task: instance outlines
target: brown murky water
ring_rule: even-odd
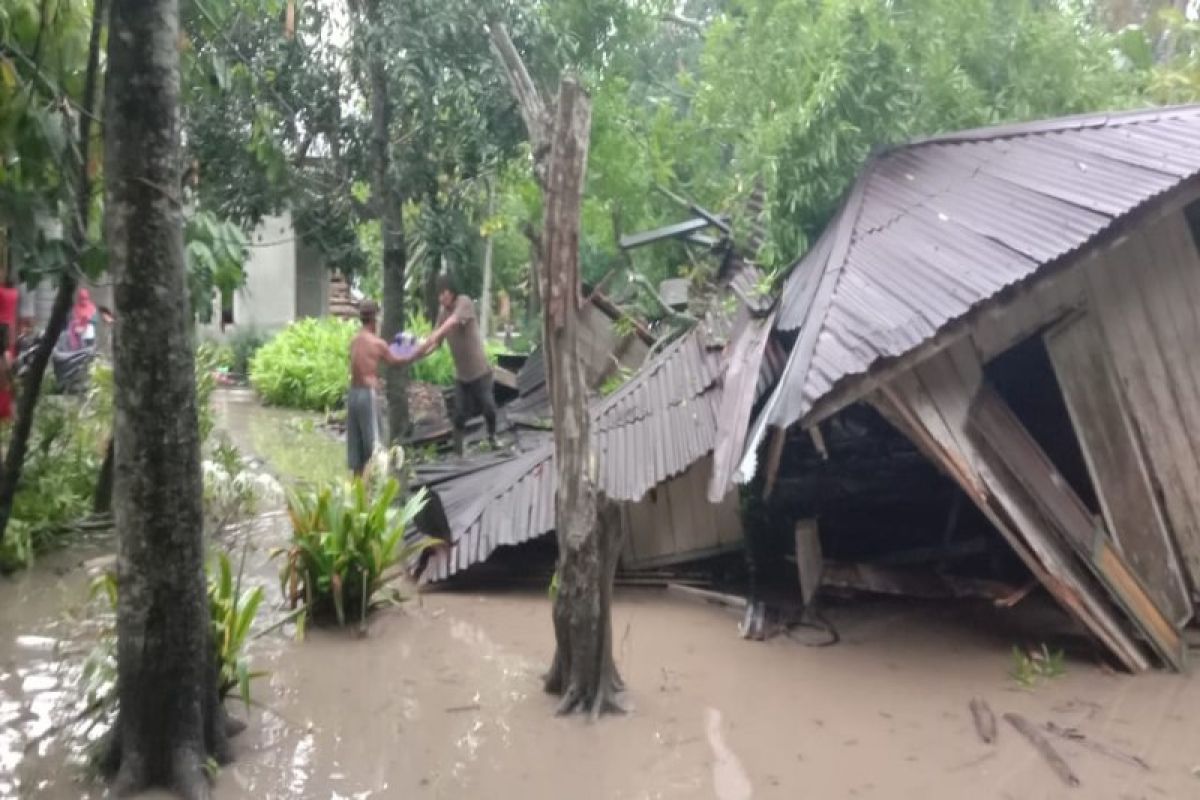
[[[299,645],[280,632],[254,642],[255,665],[271,672],[255,689],[264,708],[250,711],[251,728],[237,740],[238,760],[219,774],[218,798],[613,798],[617,800],[789,798],[1200,798],[1200,679],[1156,674],[1132,678],[1108,674],[1084,661],[1069,661],[1066,675],[1030,691],[1018,690],[1009,676],[1011,633],[992,612],[927,604],[859,603],[830,612],[843,637],[840,646],[811,649],[787,638],[753,644],[738,639],[730,613],[657,590],[621,592],[614,612],[618,660],[631,692],[633,714],[596,723],[552,717],[553,701],[540,692],[538,677],[552,650],[548,603],[543,592],[435,593],[373,618],[368,635],[316,631]],[[77,747],[53,729],[74,702],[72,690],[89,633],[65,614],[79,607],[86,587],[85,561],[106,549],[103,542],[47,559],[22,577],[0,581],[0,797],[104,797],[78,766]],[[1024,739],[1002,721],[997,744],[987,747],[975,735],[967,702],[978,695],[998,713],[1019,712],[1038,724],[1055,721],[1113,749],[1144,758],[1149,771],[1062,740],[1054,743],[1083,783],[1075,790],[1064,786]],[[264,548],[284,534],[279,518],[267,517],[244,534],[255,544],[254,573],[276,593]],[[226,423],[246,449],[254,449],[246,431],[278,416],[233,400],[225,405]],[[327,449],[313,463],[341,457],[339,448],[288,431],[292,441]]]

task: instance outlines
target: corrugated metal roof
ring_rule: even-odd
[[[706,347],[703,332],[697,327],[670,344],[615,393],[593,405],[593,430],[602,492],[616,501],[638,501],[659,482],[681,473],[713,449],[719,393],[720,352]],[[417,471],[417,482],[433,492],[438,511],[423,518],[426,532],[449,538],[452,548],[432,558],[425,572],[426,579],[439,581],[489,557],[497,547],[522,543],[553,530],[556,483],[551,434],[524,435],[524,444],[535,444],[529,451],[511,456],[486,455],[455,464],[437,464]]]
[[[839,213],[813,247],[792,269],[782,293],[776,329],[798,332],[787,364],[750,443],[751,450],[764,425],[787,426],[801,419],[835,389],[864,376],[881,361],[906,354],[1001,291],[1088,244],[1121,218],[1200,173],[1200,105],[1123,113],[1091,115],[970,131],[918,141],[875,157],[867,164]]]

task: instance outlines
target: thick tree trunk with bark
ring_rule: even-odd
[[[114,0],[109,38],[106,108],[106,233],[115,288],[116,324],[114,339],[115,427],[115,514],[118,533],[118,714],[109,764],[119,764],[117,790],[124,795],[152,786],[166,787],[189,799],[210,796],[205,767],[208,757],[227,760],[224,720],[219,706],[203,563],[201,458],[188,291],[185,273],[180,194],[179,33],[178,0]]]
[[[383,40],[379,30],[371,30],[370,20],[378,20],[381,13],[379,0],[369,0],[366,4],[367,20],[359,20],[360,32],[365,30],[368,37],[368,72],[370,80],[372,193],[381,228],[383,248],[383,314],[381,335],[388,340],[405,327],[405,294],[406,244],[404,235],[402,202],[391,176],[391,162],[389,141],[392,110]],[[389,437],[393,443],[402,440],[409,433],[409,421],[407,389],[409,379],[407,367],[387,366],[386,373]]]
[[[0,542],[4,539],[16,492],[19,486],[35,411],[40,395],[43,379],[56,343],[66,326],[77,286],[76,273],[68,268],[61,276],[46,328],[35,352],[17,399],[14,427],[0,477]],[[70,238],[74,258],[80,258],[87,243],[87,231],[91,210],[92,183],[89,171],[89,155],[101,73],[100,58],[101,36],[106,17],[107,5],[105,0],[94,0],[89,46],[89,56],[85,75],[84,96],[79,119],[78,144],[78,163],[74,164],[75,212],[70,230]]]
[[[612,657],[611,596],[622,535],[617,506],[601,498],[591,431],[587,387],[578,351],[580,310],[583,304],[579,266],[580,212],[588,152],[591,113],[589,99],[574,78],[562,79],[551,119],[503,25],[490,24],[492,41],[522,112],[533,145],[535,173],[543,192],[543,231],[534,237],[543,312],[543,340],[554,423],[559,590],[552,609],[557,650],[545,682],[546,690],[561,696],[558,713],[586,712],[592,714],[623,710],[618,699],[623,686]]]

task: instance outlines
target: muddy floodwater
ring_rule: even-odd
[[[864,601],[835,606],[827,613],[842,635],[838,645],[815,648],[785,637],[758,644],[740,640],[730,611],[659,590],[619,591],[613,620],[618,662],[630,689],[631,715],[598,722],[553,718],[554,701],[540,691],[539,675],[553,651],[548,601],[543,591],[435,591],[372,618],[368,633],[317,631],[298,644],[283,630],[253,642],[253,665],[270,673],[255,684],[256,709],[231,708],[251,725],[236,741],[237,761],[220,771],[217,798],[613,798],[617,800],[791,798],[1182,798],[1200,798],[1200,678],[1156,674],[1134,678],[1113,674],[1088,659],[1067,659],[1065,674],[1024,690],[1011,677],[1014,615],[966,605]],[[63,726],[76,706],[79,666],[94,634],[78,617],[86,594],[88,562],[112,549],[103,539],[46,558],[28,573],[0,581],[0,797],[70,798],[107,796],[80,766],[80,745]],[[340,474],[342,449],[300,416],[258,409],[246,396],[221,395],[222,425],[241,447],[286,479]],[[274,600],[259,617],[263,628],[282,615],[267,550],[287,535],[282,518],[268,515],[235,535],[229,545],[251,544],[251,572]],[[1081,784],[1071,789],[1002,716],[1011,713],[1079,732],[1085,740],[1050,739]],[[995,744],[980,741],[968,706],[973,697],[985,699],[999,719]]]

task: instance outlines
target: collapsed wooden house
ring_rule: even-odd
[[[622,565],[633,568],[673,563],[740,547],[741,535],[736,492],[732,488],[714,509],[701,501],[710,469],[706,462],[716,436],[719,395],[720,348],[710,345],[702,325],[668,345],[615,393],[594,403],[592,413],[600,486],[607,497],[622,504],[621,519],[626,531]],[[417,482],[431,491],[431,501],[418,523],[424,532],[447,540],[452,545],[430,561],[423,574],[429,580],[443,580],[489,558],[498,548],[524,543],[554,531],[555,473],[553,467],[553,439],[548,431],[527,430],[519,437],[524,451],[517,454],[480,454],[465,460],[443,461],[418,469]]]
[[[918,141],[872,157],[823,235],[790,272],[773,316],[745,328],[731,349],[708,497],[724,497],[732,484],[756,478],[777,495],[780,463],[804,463],[795,481],[824,468],[862,480],[838,510],[871,501],[870,466],[918,452],[970,503],[1049,593],[1123,665],[1134,672],[1150,667],[1153,655],[1170,668],[1183,669],[1187,650],[1180,631],[1193,617],[1200,579],[1200,106],[1077,117],[970,131]],[[766,400],[755,402],[760,357],[768,339],[784,345],[788,361]],[[797,538],[827,525],[819,486],[798,512]],[[877,514],[862,525],[884,530],[895,520]],[[912,464],[887,477],[892,482],[920,473]],[[877,444],[850,451],[864,435]]]

